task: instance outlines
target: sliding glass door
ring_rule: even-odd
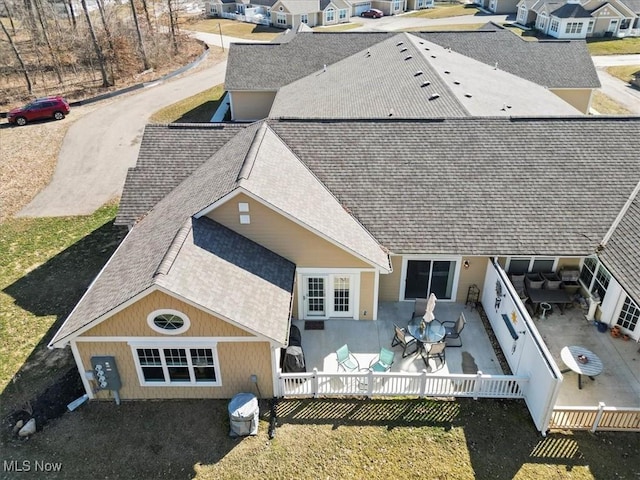
[[[452,260],[407,260],[406,271],[404,295],[404,299],[426,298],[433,292],[439,300],[450,300],[454,299],[455,293],[453,289],[455,281],[456,266],[457,262]]]

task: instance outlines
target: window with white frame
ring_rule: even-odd
[[[553,32],[558,32],[559,25],[559,21],[557,19],[553,19],[551,22],[550,26],[550,30]]]
[[[570,34],[577,34],[581,33],[583,24],[579,22],[569,22],[568,24],[567,22],[565,33]]]
[[[287,25],[286,14],[281,13],[277,13],[276,18],[276,23],[280,25]]]
[[[598,296],[602,300],[604,299],[611,277],[611,276],[604,266],[598,261],[596,257],[589,257],[584,260],[579,279],[583,285],[590,293]]]
[[[302,284],[303,314],[305,318],[313,317],[326,318],[336,317],[341,318],[352,318],[356,310],[355,294],[357,290],[357,275],[337,273],[332,274],[310,273],[302,276]]]
[[[507,260],[507,273],[512,274],[534,273],[549,272],[555,271],[556,261],[558,259],[551,257],[509,257]]]
[[[196,386],[217,386],[221,384],[217,372],[217,352],[215,348],[196,346],[192,347],[186,346],[170,346],[166,347],[154,346],[139,346],[133,348],[134,357],[138,372],[141,385],[146,386],[183,386],[187,385]]]
[[[308,24],[308,14],[301,14],[301,23]]]
[[[521,23],[519,24],[524,25],[526,17],[526,14],[527,10],[525,6],[523,6],[519,8],[518,15],[518,23]]]
[[[394,5],[394,11],[399,11],[401,8],[401,4],[400,0],[395,0]]]
[[[345,9],[340,9],[339,12],[339,19],[342,20],[346,19],[347,17],[347,10]]]
[[[547,15],[543,13],[544,14],[539,15],[536,21],[536,27],[540,30],[545,30],[547,25],[548,17]]]
[[[162,309],[151,312],[147,317],[147,322],[150,328],[156,332],[168,335],[177,335],[186,332],[190,326],[190,320],[184,313],[170,309]]]
[[[595,22],[594,20],[590,20],[588,24],[588,25],[587,33],[592,33],[593,31],[594,26]]]
[[[631,298],[627,296],[624,302],[616,323],[621,327],[634,332],[640,318],[640,308]]]
[[[329,8],[326,12],[326,20],[327,22],[331,22],[334,21],[335,17],[335,11],[333,8]]]

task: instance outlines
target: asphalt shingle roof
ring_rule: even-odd
[[[353,119],[394,117],[405,118],[422,118],[468,116],[578,115],[580,112],[545,88],[483,63],[408,33],[400,33],[328,67],[281,88],[276,95],[270,114],[271,118],[348,118]]]
[[[610,238],[599,255],[609,270],[616,278],[623,287],[636,301],[640,303],[640,192],[636,194],[628,209],[613,232]]]
[[[503,28],[495,25],[493,30],[484,30],[457,32],[414,32],[416,35],[492,66],[497,64],[500,69],[548,88],[599,88],[600,84],[596,70],[584,41],[550,40],[533,42],[527,41]]]
[[[556,10],[552,10],[551,14],[559,18],[590,18],[592,15],[579,4],[567,3]]]
[[[530,119],[474,118],[415,121],[269,121],[272,128],[380,243],[396,253],[413,253],[485,255],[584,255],[594,252],[640,178],[640,164],[637,160],[637,147],[628,139],[635,138],[640,130],[640,118],[597,118],[578,117]]]
[[[169,125],[147,125],[144,131],[136,166],[129,169],[115,222],[119,225],[132,225],[217,151],[247,125],[229,124],[171,124]]]

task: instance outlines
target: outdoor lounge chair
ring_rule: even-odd
[[[466,324],[464,313],[461,313],[456,322],[448,321],[441,322],[445,328],[445,342],[450,339],[457,339],[460,343],[451,345],[447,343],[447,346],[456,347],[462,347],[462,340],[460,335]]]
[[[375,372],[385,372],[389,371],[394,361],[395,353],[392,351],[382,347],[378,356],[378,357],[373,359],[369,365],[369,369]]]
[[[400,328],[398,325],[394,324],[395,334],[391,344],[392,347],[399,345],[403,347],[403,351],[402,358],[408,357],[408,355],[416,353],[418,349],[418,344],[415,338],[408,334],[405,329]],[[411,346],[415,346],[414,352],[408,353],[406,352]]]
[[[360,367],[358,362],[354,355],[350,352],[347,345],[345,344],[336,351],[338,366],[338,370],[342,369],[346,372],[351,372],[358,371]]]
[[[438,358],[440,361],[440,366],[436,369],[442,368],[444,365],[446,360],[445,357],[445,350],[446,344],[443,340],[441,342],[430,344],[428,349],[426,348],[422,349],[422,358],[424,362],[427,369],[429,370],[429,358]]]
[[[410,320],[412,320],[417,317],[422,317],[426,314],[427,301],[429,301],[425,298],[417,298],[415,299],[414,310],[412,316]]]

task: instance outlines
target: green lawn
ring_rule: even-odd
[[[640,54],[640,38],[636,37],[632,38],[613,39],[611,38],[595,38],[587,39],[587,46],[591,55],[606,55],[629,54]]]
[[[456,3],[436,3],[436,7],[429,9],[422,9],[406,15],[408,17],[415,17],[430,18],[434,19],[450,17],[473,15],[479,11],[475,6]]]
[[[25,219],[12,219],[0,224],[0,391],[2,395],[0,403],[0,418],[9,409],[39,392],[60,374],[67,370],[70,364],[68,351],[48,351],[46,345],[120,241],[123,232],[110,225],[118,206],[110,205],[100,209],[90,216]]]
[[[271,27],[227,19],[206,19],[187,24],[183,27],[189,30],[215,34],[220,34],[220,30],[223,35],[239,38],[258,40],[269,41],[285,31],[284,30]]]
[[[150,122],[155,123],[198,123],[209,122],[219,105],[225,93],[224,86],[221,84],[178,102],[156,112],[150,118]]]

